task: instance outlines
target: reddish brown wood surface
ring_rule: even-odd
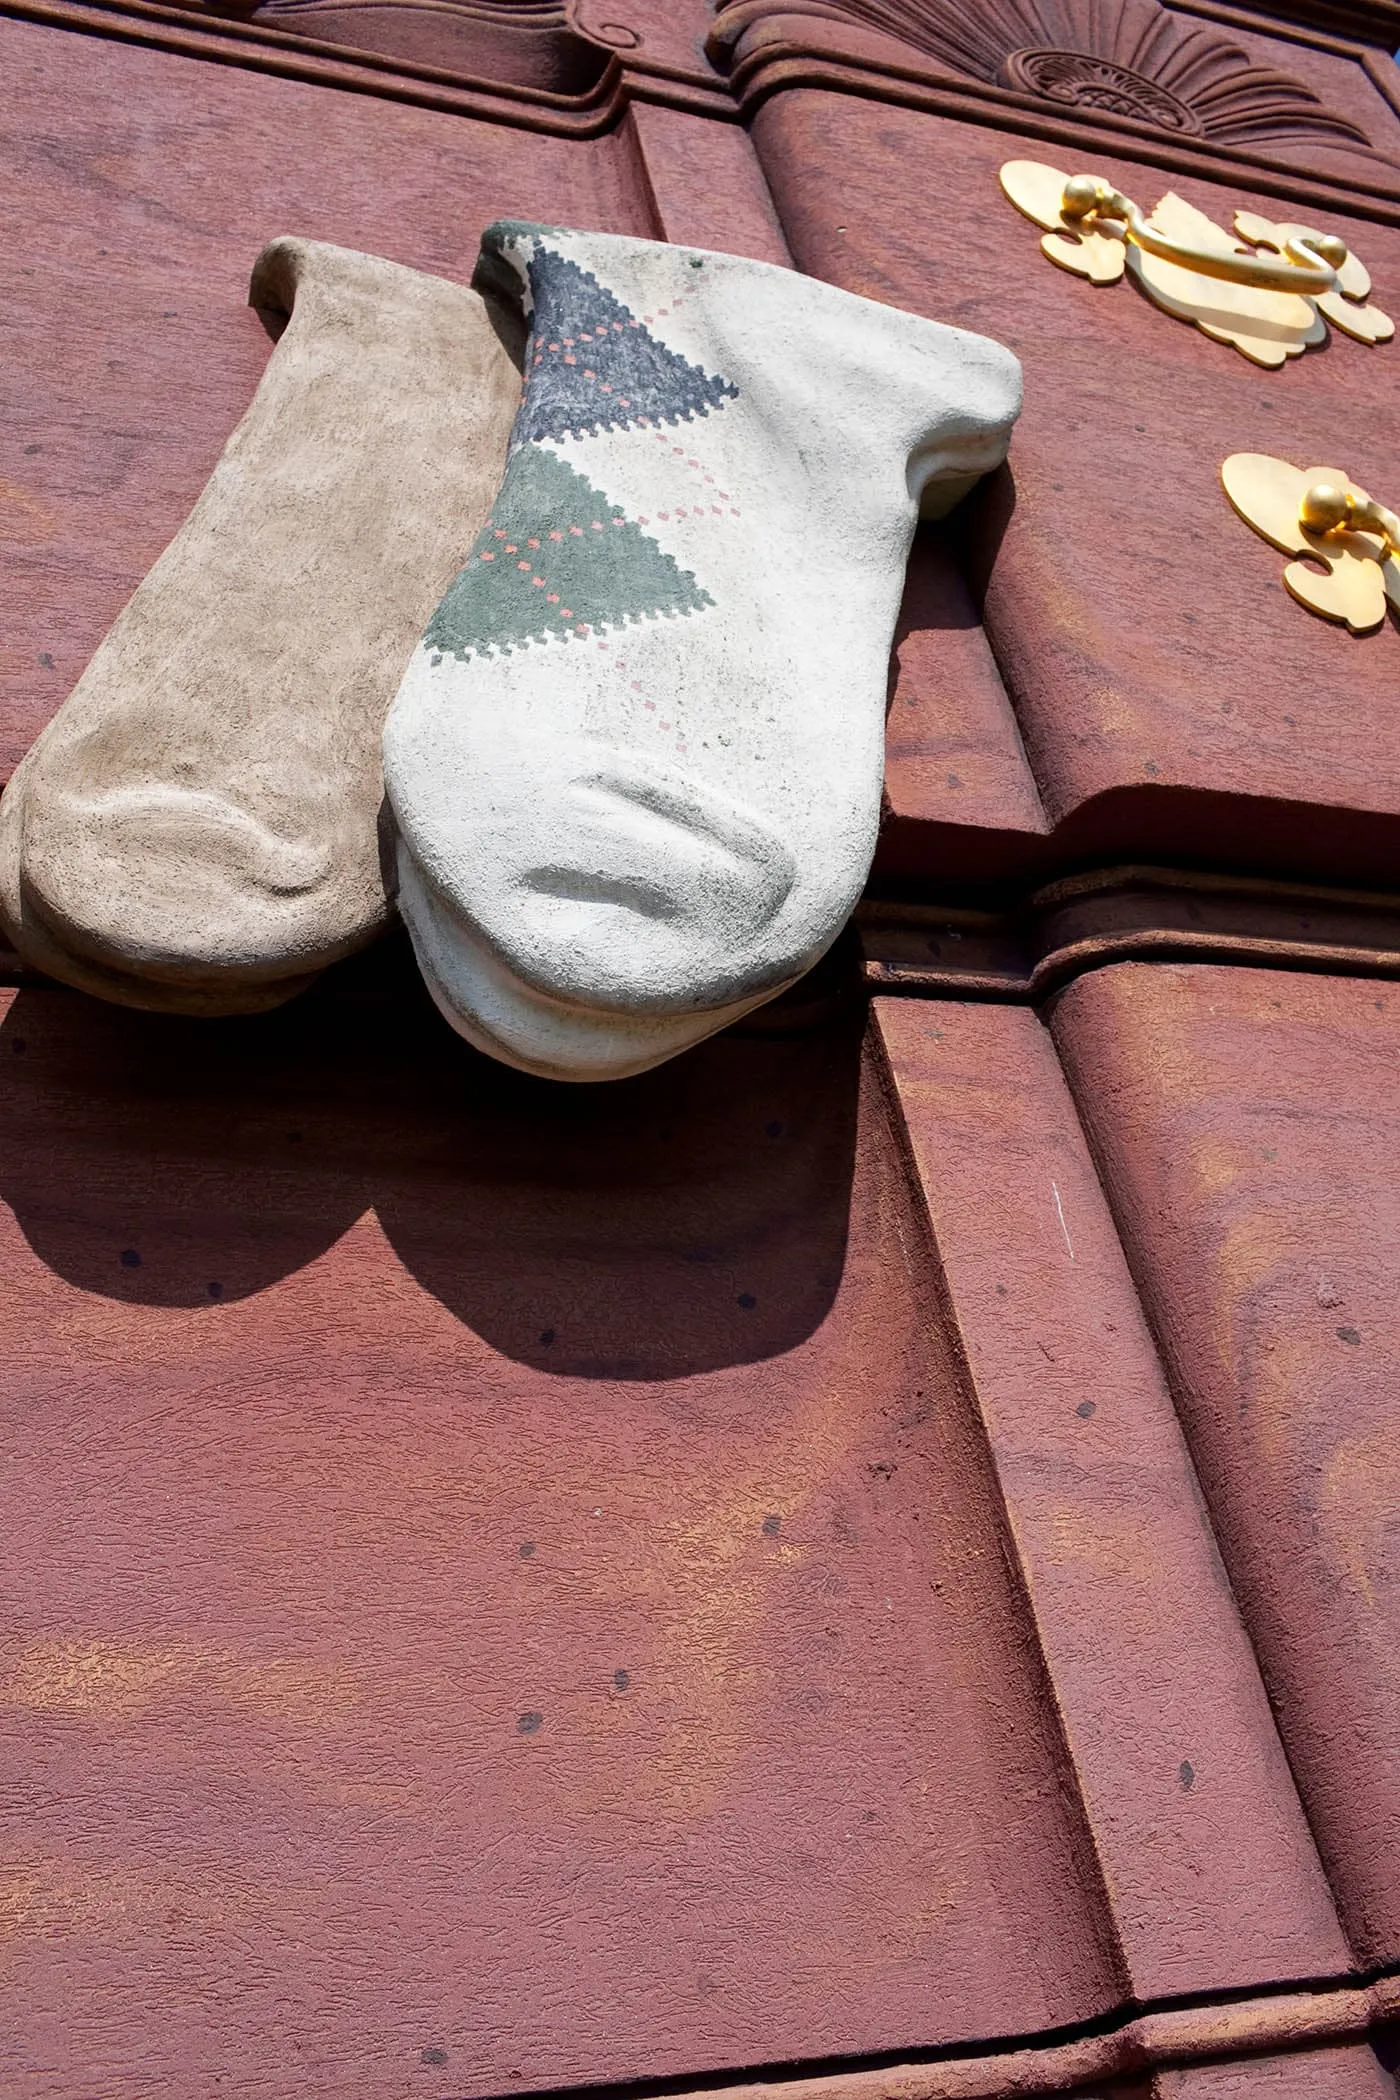
[[[649,209],[654,237],[745,256],[788,267],[792,260],[748,134],[738,126],[723,125],[686,112],[635,102],[628,110],[625,133],[635,149],[639,191]]]
[[[840,1020],[805,1035],[730,1037],[646,1079],[606,1089],[551,1089],[477,1059],[406,993],[378,1006],[315,1000],[249,1025],[171,1023],[40,990],[11,995],[0,1035],[0,1291],[4,1295],[2,1783],[8,1821],[4,2013],[25,2095],[155,2095],[286,2094],[482,2093],[1034,2032],[1095,2015],[1120,1996],[1100,1880],[1004,1545],[995,1480],[960,1386],[903,1167],[878,1090],[860,1093],[858,1042]],[[1326,1933],[1306,1905],[1270,1958],[1327,1966]],[[1180,1817],[1175,1737],[1160,1813]]]
[[[1363,2043],[1286,2055],[1265,2056],[1209,2065],[1197,2065],[1159,2072],[1152,2082],[1153,2100],[1391,2100],[1395,2083],[1372,2046]]]
[[[1354,1971],[1400,1960],[1395,1567],[1397,1000],[1384,986],[1225,968],[1102,967],[1060,995],[1052,1038],[1026,1007],[880,999],[866,1041],[840,972],[659,1073],[609,1089],[551,1089],[477,1059],[445,1031],[392,946],[277,1016],[225,1026],[136,1017],[43,987],[3,994],[0,1015],[0,1824],[0,2088],[31,2100],[396,2100],[773,2069],[802,2100],[989,2100],[1056,2091],[1120,2100],[1384,2100],[1395,1991]],[[598,95],[493,125],[425,106],[427,79],[350,95],[283,43],[231,64],[3,19],[5,210],[16,226],[0,436],[7,623],[0,663],[0,775],[60,701],[131,586],[182,519],[257,381],[268,343],[242,299],[257,248],[293,230],[465,278],[490,216],[560,219],[758,254],[1012,342],[1027,363],[1028,407],[1007,476],[915,550],[895,648],[879,880],[923,909],[866,925],[866,969],[912,987],[1025,996],[1131,939],[1233,939],[1301,953],[1297,902],[1197,903],[1146,880],[1107,901],[1084,884],[938,917],[930,882],[1031,880],[1072,859],[1151,854],[1392,885],[1400,822],[1393,633],[1359,645],[1307,619],[1217,490],[1219,458],[1249,447],[1338,462],[1395,502],[1400,355],[1342,342],[1270,376],[1149,307],[1053,272],[994,181],[1014,151],[1110,173],[1148,201],[1170,182],[1217,215],[1271,196],[1209,185],[1206,151],[1122,133],[1122,153],[1080,152],[1062,112],[1016,136],[952,118],[951,90],[840,58],[840,7],[806,19],[816,55],[743,61],[763,167],[701,55],[698,8],[585,0],[573,26],[627,61],[598,71]],[[1246,39],[1372,123],[1386,100],[1354,63],[1245,22]],[[1384,949],[1388,914],[1355,898],[1319,908],[1311,961]],[[1309,210],[1371,262],[1381,303],[1400,310],[1400,230]],[[1336,185],[1360,164],[1335,151],[1293,155],[1298,192]],[[873,2055],[917,2062],[794,2081],[790,2067]]]
[[[1348,1959],[1246,1639],[1234,1611],[1162,1376],[1052,1046],[1029,1011],[942,1001],[878,1000],[875,1010],[952,1320],[982,1414],[1039,1636],[1108,1888],[1119,1945],[1133,1992],[1144,1999],[1343,1970]]]
[[[892,656],[890,704],[886,732],[885,808],[876,863],[876,879],[916,880],[923,875],[991,881],[1024,875],[1044,857],[1049,826],[1023,749],[1016,719],[946,529],[922,528],[915,538]]]
[[[1400,720],[1394,708],[1396,634],[1357,641],[1303,612],[1283,592],[1281,559],[1236,519],[1219,487],[1219,463],[1234,450],[1269,450],[1302,464],[1343,464],[1370,488],[1400,488],[1394,406],[1400,402],[1400,352],[1339,340],[1272,374],[1149,305],[1130,285],[1094,289],[1041,257],[1036,232],[1000,195],[996,170],[1017,153],[1112,176],[1148,203],[1170,185],[1226,223],[1236,207],[1279,213],[1266,197],[1154,172],[1149,166],[941,120],[853,95],[788,91],[764,104],[754,131],[799,266],[863,293],[1002,338],[1024,359],[1028,400],[1006,475],[957,527],[984,587],[987,626],[1053,831],[1056,856],[1189,857],[1345,879],[1385,880],[1400,846]],[[1311,210],[1308,217],[1354,241],[1373,269],[1380,302],[1400,300],[1400,232]],[[1003,807],[1008,829],[1027,823],[1012,788]],[[891,184],[891,167],[920,169],[918,183]]]
[[[1254,1638],[1288,1754],[1361,1963],[1400,1959],[1400,1599],[1397,1552],[1400,1247],[1400,1004],[1390,986],[1269,971],[1131,965],[1097,972],[1066,990],[1055,1008],[1055,1030],[1173,1376],[1174,1387],[1241,1609]]]

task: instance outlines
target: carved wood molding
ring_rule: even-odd
[[[404,53],[332,41],[328,13],[344,11],[344,0],[328,0],[313,36],[302,21],[289,21],[292,6],[318,7],[318,0],[295,0],[275,13],[266,5],[251,12],[200,0],[12,0],[0,0],[0,15],[12,18],[407,103],[448,113],[509,123],[519,128],[572,137],[594,137],[614,127],[632,102],[649,102],[734,123],[740,115],[731,95],[713,73],[656,60],[648,52],[567,31],[568,36],[601,51],[602,63],[591,85],[565,93],[490,69],[503,61],[480,49],[453,48],[444,63],[427,63]],[[461,18],[486,11],[437,0],[437,11],[453,18],[452,35],[461,29]],[[537,52],[517,72],[533,67],[537,75],[559,62]],[[406,0],[405,17],[433,11],[432,0]],[[381,8],[383,0],[366,0],[371,12]]]
[[[599,87],[612,54],[575,30],[563,0],[263,0],[259,6],[238,9],[236,18],[294,32],[311,40],[461,72],[474,77],[566,96],[586,95]]]
[[[1129,960],[1210,962],[1351,976],[1400,977],[1400,897],[1153,867],[1117,867],[1069,877],[993,910],[870,899],[858,907],[855,923],[865,985],[871,993],[992,997],[1015,1001],[1040,1000],[1089,970]]]
[[[1183,22],[1155,0],[977,0],[826,0],[745,0],[721,14],[713,38],[721,50],[750,23],[772,12],[848,22],[915,50],[963,78],[1071,110],[1116,116],[1167,134],[1239,147],[1281,140],[1309,140],[1366,149],[1371,143],[1356,123],[1329,110],[1313,90],[1284,71],[1255,64],[1242,47],[1213,27]]]
[[[676,2100],[1006,2100],[1092,2090],[1108,2078],[1136,2079],[1156,2068],[1228,2063],[1267,2056],[1275,2059],[1304,2049],[1358,2042],[1394,2020],[1400,2001],[1395,1978],[1388,1974],[1371,1983],[1342,1981],[1213,2003],[1143,2011],[1118,2022],[1105,2034],[1042,2041],[1030,2047],[995,2048],[975,2057],[950,2052],[940,2059],[899,2061],[868,2068],[857,2065],[828,2075],[802,2073],[682,2092]]]
[[[1256,64],[1236,38],[1266,28],[1256,11],[1198,0],[1169,7],[1158,0],[957,0],[732,0],[718,14],[708,45],[747,116],[773,93],[799,86],[833,89],[1209,177],[1252,186],[1303,204],[1329,205],[1392,221],[1400,190],[1400,166],[1390,151],[1374,145],[1353,115],[1331,110],[1312,87],[1283,68]],[[1387,54],[1319,28],[1276,23],[1274,38],[1352,63],[1386,110],[1400,108],[1400,71]]]
[[[1400,0],[1240,0],[1251,14],[1266,17],[1266,23],[1285,21],[1319,29],[1325,32],[1375,41],[1388,55],[1400,47]]]

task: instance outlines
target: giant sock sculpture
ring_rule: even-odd
[[[916,516],[941,514],[1003,457],[1021,393],[1018,362],[999,344],[889,309],[769,264],[630,239],[505,223],[487,229],[477,280],[512,296],[530,321],[525,389],[503,486],[475,547],[426,628],[385,726],[385,781],[398,832],[399,902],[427,982],[450,1024],[486,1052],[532,1073],[573,1080],[616,1078],[657,1064],[783,990],[821,957],[844,923],[869,872],[878,821],[888,658]]]
[[[54,976],[124,1004],[196,1013],[247,1012],[277,1004],[381,930],[390,914],[382,868],[380,735],[386,709],[428,617],[472,541],[499,486],[521,382],[502,335],[520,339],[519,319],[475,292],[363,254],[285,238],[266,248],[252,273],[251,303],[290,315],[254,398],[187,521],[114,623],[73,692],[25,758],[0,803],[0,917],[25,959]]]

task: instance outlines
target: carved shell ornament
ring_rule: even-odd
[[[1394,323],[1369,298],[1372,280],[1361,261],[1342,241],[1291,222],[1273,222],[1255,213],[1236,213],[1233,235],[1173,192],[1167,192],[1147,215],[1108,183],[1074,176],[1037,161],[1013,161],[1001,168],[1001,186],[1020,212],[1045,229],[1041,249],[1052,262],[1099,285],[1115,283],[1128,271],[1153,303],[1263,366],[1276,367],[1327,339],[1328,323],[1364,344],[1384,343],[1394,335]]]
[[[1087,113],[1104,113],[1174,135],[1239,147],[1282,139],[1322,141],[1368,152],[1371,144],[1358,125],[1332,112],[1310,88],[1287,73],[1255,63],[1245,48],[1208,26],[1185,26],[1155,0],[974,0],[808,0],[812,12],[854,21],[905,44],[963,75],[993,86]]]

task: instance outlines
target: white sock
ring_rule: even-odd
[[[506,224],[487,229],[479,278],[513,292],[532,322],[525,390],[503,487],[475,548],[429,625],[385,726],[385,780],[400,835],[400,905],[430,987],[451,1024],[476,1045],[525,1070],[573,1080],[617,1077],[657,1063],[782,990],[818,960],[844,924],[868,873],[878,824],[888,657],[916,515],[938,515],[1003,456],[1021,393],[1018,363],[1004,348],[767,264],[631,239]]]

